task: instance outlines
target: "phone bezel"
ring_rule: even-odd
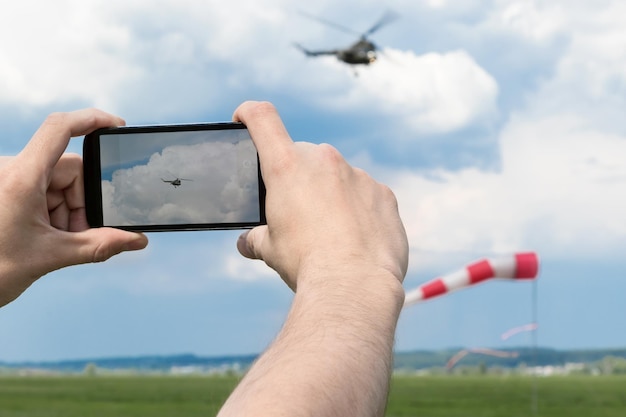
[[[216,122],[208,123],[132,126],[102,128],[85,135],[83,142],[83,165],[85,208],[87,221],[90,227],[94,228],[103,227],[102,192],[102,185],[100,153],[100,137],[104,135],[119,134],[130,135],[140,133],[145,133],[218,130],[247,129],[244,124],[235,122]],[[265,200],[266,190],[261,176],[260,163],[257,152],[257,157],[259,193],[259,208],[260,222],[225,223],[175,224],[150,225],[109,226],[124,230],[140,232],[189,231],[198,230],[221,230],[248,229],[260,225],[266,224],[265,211]]]

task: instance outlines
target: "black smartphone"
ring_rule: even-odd
[[[240,123],[204,123],[198,124],[134,126],[99,129],[85,136],[83,146],[84,182],[87,220],[91,227],[114,227],[127,230],[148,232],[159,231],[221,229],[243,229],[265,224],[265,190],[261,175],[258,154],[246,127]]]

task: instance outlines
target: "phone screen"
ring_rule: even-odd
[[[117,128],[99,130],[86,137],[84,147],[85,179],[88,219],[98,226],[118,227],[132,230],[155,231],[169,230],[245,228],[264,223],[264,189],[260,175],[257,153],[248,131],[243,125],[234,123]]]

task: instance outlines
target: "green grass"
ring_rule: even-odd
[[[593,376],[537,378],[513,376],[430,376],[426,377],[396,376],[393,380],[387,412],[388,417],[414,416],[429,417],[530,417],[534,416],[555,417],[621,417],[626,416],[626,377]],[[0,417],[133,417],[137,416],[166,417],[214,416],[238,381],[236,377],[103,376],[25,377],[6,377],[0,377]]]
[[[233,377],[110,377],[106,376],[88,377],[67,377],[10,377],[0,378],[0,417],[112,417],[151,416],[186,417],[215,415],[224,401],[239,380]]]
[[[557,417],[626,417],[626,377],[606,376],[602,377],[578,376],[539,378],[516,376],[457,376],[405,377],[398,376],[393,379],[387,412],[388,417],[412,416],[435,417],[523,417],[534,416]]]

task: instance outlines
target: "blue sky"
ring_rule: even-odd
[[[364,32],[389,8],[402,17],[371,37],[385,52],[376,64],[357,73],[330,57],[308,59],[292,46],[295,41],[315,50],[349,45],[353,37],[298,15],[300,4],[292,0],[176,1],[61,0],[53,4],[39,0],[27,0],[0,7],[0,34],[6,41],[0,47],[0,153],[9,155],[18,152],[49,112],[93,106],[118,114],[130,124],[226,121],[240,102],[249,99],[274,101],[294,139],[332,143],[351,161],[394,189],[411,244],[410,268],[404,286],[409,289],[479,258],[532,250],[541,256],[540,278],[534,283],[490,282],[406,309],[399,320],[397,350],[461,347],[529,345],[529,333],[501,342],[500,336],[506,329],[529,322],[533,316],[533,294],[537,294],[538,344],[556,348],[626,347],[623,299],[626,289],[626,118],[626,31],[623,25],[626,4],[620,1],[540,0],[423,0],[316,2],[305,11]],[[291,300],[291,292],[263,263],[242,259],[234,247],[239,232],[152,233],[147,251],[122,255],[104,264],[79,266],[48,274],[15,302],[0,310],[0,360],[38,360],[188,352],[204,355],[255,353],[264,349],[278,331]],[[74,139],[69,150],[80,153],[81,139]]]

